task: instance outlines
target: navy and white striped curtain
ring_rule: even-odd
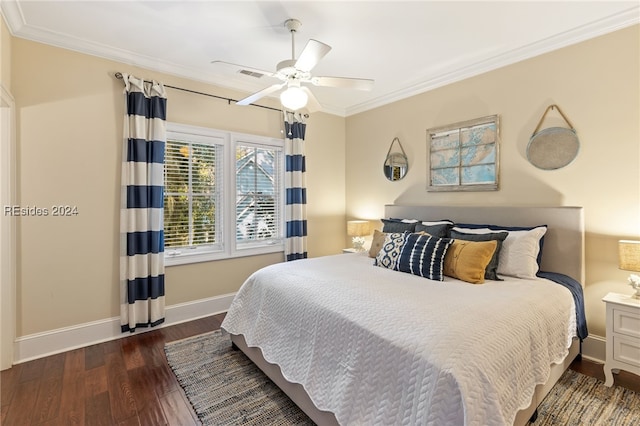
[[[156,326],[164,321],[165,301],[164,274],[164,225],[163,221],[164,165],[164,152],[166,140],[166,107],[167,101],[164,87],[161,83],[145,81],[123,73],[125,88],[125,106],[123,156],[121,184],[121,219],[120,234],[121,238],[120,275],[121,305],[121,330],[133,332],[138,327]]]
[[[304,141],[306,125],[301,114],[285,113],[285,152],[286,168],[285,172],[286,208],[285,216],[286,226],[285,255],[287,261],[307,258],[307,228],[306,205],[306,191],[305,176],[306,170],[304,148]]]

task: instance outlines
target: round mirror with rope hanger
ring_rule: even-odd
[[[579,151],[579,141],[574,127],[557,105],[553,104],[546,109],[532,135],[527,146],[526,152],[528,161],[533,165],[544,170],[554,170],[559,169],[568,165],[576,158]],[[547,114],[552,109],[556,109],[570,128],[560,127],[551,127],[541,130],[539,130]]]
[[[383,167],[383,171],[386,178],[391,181],[401,180],[406,174],[408,170],[408,160],[404,150],[400,142],[399,138],[395,137],[390,145]],[[400,148],[401,152],[391,152],[393,145],[397,142]]]

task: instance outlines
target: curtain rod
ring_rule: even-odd
[[[237,102],[239,100],[219,96],[202,92],[192,90],[164,84],[163,83],[164,87],[182,91],[200,95],[211,97],[227,101],[229,105],[233,102]],[[282,110],[276,108],[260,105],[254,104],[250,104],[250,106],[258,107],[266,109],[275,111],[282,112]],[[116,72],[115,77],[120,80],[122,80],[123,76],[121,72]],[[150,81],[144,80],[145,83],[153,83]],[[307,117],[309,116],[305,114]]]

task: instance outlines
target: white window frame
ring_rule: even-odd
[[[217,143],[222,144],[223,157],[222,172],[223,186],[221,199],[216,207],[216,220],[221,230],[221,237],[219,243],[208,247],[200,247],[193,249],[177,249],[165,248],[165,266],[171,266],[280,252],[284,252],[285,214],[284,164],[284,140],[260,136],[167,122],[167,139],[187,140],[199,143]],[[243,144],[261,147],[272,147],[282,151],[279,157],[280,183],[280,200],[279,225],[282,236],[280,240],[268,240],[263,243],[257,242],[246,244],[236,244],[236,144]]]
[[[255,136],[235,134],[231,136],[234,154],[234,165],[235,161],[236,149],[238,145],[249,146],[253,148],[272,149],[279,152],[277,168],[280,173],[278,180],[280,185],[278,197],[280,202],[280,210],[278,213],[279,227],[281,234],[280,238],[272,239],[261,241],[255,241],[238,243],[236,236],[236,223],[234,219],[233,236],[236,252],[244,252],[271,246],[281,246],[284,252],[284,232],[285,234],[284,208],[286,193],[284,187],[284,144],[282,140],[277,144],[270,143],[268,140],[258,141]],[[236,211],[235,200],[237,195],[236,178],[236,171],[234,166],[234,177],[233,181],[234,187],[234,210],[233,217],[236,218]]]

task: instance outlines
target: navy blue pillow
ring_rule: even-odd
[[[381,219],[383,226],[382,232],[391,233],[414,232],[417,222],[403,222],[402,219]]]
[[[432,280],[443,281],[444,273],[443,275],[444,259],[447,251],[453,240],[446,238],[439,238],[428,235],[414,234],[407,234],[397,262],[397,268],[399,271],[409,273],[427,278]]]
[[[452,223],[444,223],[438,224],[428,225],[418,222],[415,227],[415,232],[425,232],[435,237],[442,238],[446,238],[449,236],[449,232],[453,225]]]
[[[450,233],[451,238],[469,241],[490,241],[495,240],[497,241],[497,245],[492,257],[485,269],[485,273],[484,278],[491,280],[502,281],[502,279],[498,277],[497,272],[499,261],[499,253],[503,242],[508,235],[508,232],[499,232],[483,234],[475,234],[459,232],[452,229]]]

